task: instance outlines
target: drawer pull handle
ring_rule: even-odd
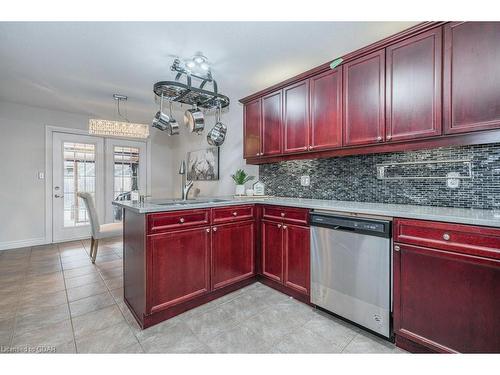
[[[217,227],[213,227],[213,231],[216,232],[217,231]]]
[[[400,251],[400,246],[396,246],[398,245],[394,246],[394,250],[398,252]]]
[[[286,214],[282,212],[281,215],[281,217],[284,217],[285,215]]]
[[[208,234],[210,232],[210,228],[207,228],[206,231]]]
[[[282,224],[277,224],[277,227],[280,228],[282,227]]]
[[[237,216],[237,212],[235,210],[232,214],[233,216]]]
[[[450,236],[448,233],[444,233],[443,236],[442,236],[445,241],[449,241],[451,237]]]
[[[283,225],[283,229],[286,230],[287,228],[287,226],[285,225]]]
[[[184,223],[185,221],[185,219],[184,218],[180,218],[179,221],[180,223]]]

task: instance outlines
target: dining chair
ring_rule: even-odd
[[[89,218],[91,229],[91,243],[90,256],[92,263],[95,263],[98,248],[98,244],[100,239],[116,237],[121,235],[123,231],[123,224],[119,223],[99,224],[98,216],[96,211],[93,197],[90,193],[82,192],[78,192],[77,196],[83,200],[87,210]]]

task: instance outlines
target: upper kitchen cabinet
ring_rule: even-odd
[[[385,137],[385,50],[383,49],[346,63],[343,68],[343,123],[344,145],[348,146],[365,145],[383,142]]]
[[[387,47],[386,52],[386,141],[395,141],[440,135],[442,131],[441,116],[441,96],[442,28],[437,28]]]
[[[244,107],[244,158],[255,157],[260,156],[261,152],[261,142],[262,106],[261,99],[259,98],[247,103]]]
[[[310,79],[310,131],[309,150],[320,150],[340,147],[342,144],[342,67],[335,68]]]
[[[262,98],[262,146],[261,155],[267,156],[280,154],[282,150],[282,92],[281,90],[274,92],[267,95]]]
[[[283,136],[283,153],[290,153],[304,151],[308,150],[309,134],[309,81],[306,80],[292,85],[283,89],[284,103],[284,114],[283,119],[284,123]]]
[[[497,128],[500,128],[500,70],[499,66],[500,56],[500,22],[454,22],[444,26],[444,124],[446,133],[458,133]]]

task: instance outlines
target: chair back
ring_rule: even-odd
[[[90,224],[91,228],[92,235],[95,239],[96,238],[100,227],[97,214],[95,207],[94,200],[91,194],[89,193],[83,192],[79,192],[78,191],[77,196],[83,200],[87,210],[89,217]]]

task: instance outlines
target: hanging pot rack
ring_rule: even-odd
[[[225,108],[229,106],[230,102],[228,97],[219,93],[216,81],[212,77],[211,72],[204,76],[193,74],[185,69],[179,64],[179,60],[175,58],[171,70],[178,72],[174,81],[161,81],[154,84],[153,91],[159,97],[163,96],[165,100],[189,105],[208,110],[215,109],[218,107]],[[202,81],[198,87],[193,86],[192,76]],[[206,84],[211,82],[213,89],[212,91],[205,89]],[[179,82],[184,76],[186,79],[186,83]]]

